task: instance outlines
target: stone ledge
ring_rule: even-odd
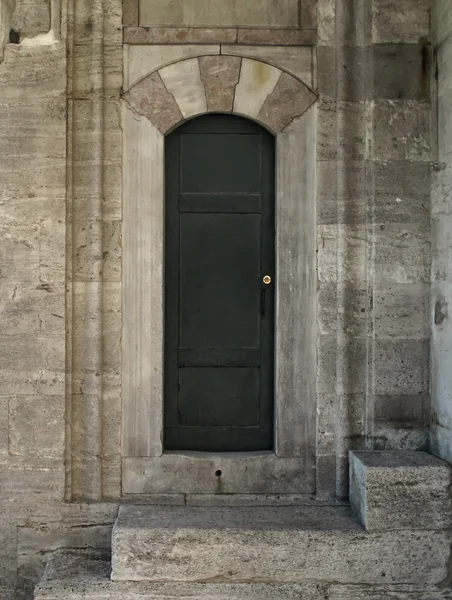
[[[414,451],[373,451],[373,452],[350,452],[350,500],[352,506],[359,516],[367,531],[390,531],[407,529],[430,530],[439,530],[451,527],[452,523],[451,500],[450,496],[451,468],[446,463],[427,453]]]
[[[112,579],[119,581],[160,581],[236,583],[241,582],[286,583],[302,583],[319,580],[332,583],[381,584],[411,583],[427,585],[440,583],[447,575],[447,564],[449,553],[449,536],[447,532],[413,531],[366,533],[347,507],[269,507],[235,508],[169,507],[138,507],[128,506],[121,508],[113,533]]]
[[[382,585],[374,586],[329,584],[319,581],[302,584],[232,583],[158,583],[136,582],[112,582],[109,578],[110,568],[109,557],[100,551],[60,550],[51,555],[42,580],[35,590],[35,600],[171,600],[175,599],[182,600],[434,600],[450,600],[451,592],[450,588],[443,588],[407,585]]]
[[[180,27],[171,28],[167,27],[136,27],[125,26],[123,32],[123,44],[155,45],[194,44],[235,44],[281,46],[315,46],[317,39],[317,33],[315,29],[297,30],[273,29],[202,28]]]

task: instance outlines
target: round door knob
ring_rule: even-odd
[[[266,274],[263,278],[263,282],[265,285],[269,285],[270,284],[272,280],[271,276],[267,275]]]

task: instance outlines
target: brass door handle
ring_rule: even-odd
[[[272,281],[272,280],[271,276],[267,275],[266,274],[263,278],[263,282],[265,285],[269,285]]]

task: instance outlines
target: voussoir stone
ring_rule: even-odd
[[[210,112],[231,112],[233,108],[233,104],[235,88],[239,80],[240,72],[241,58],[230,56],[205,56],[199,58],[201,77],[205,88],[207,104],[207,110]]]
[[[139,82],[130,90],[123,97],[129,105],[139,113],[147,118],[163,133],[182,120],[183,116],[172,94],[169,93],[158,73],[153,73]]]
[[[316,95],[305,85],[300,81],[291,76],[286,73],[282,73],[273,91],[267,97],[260,111],[258,118],[275,132],[281,131],[285,127],[295,118],[302,114],[313,104],[316,99]]]

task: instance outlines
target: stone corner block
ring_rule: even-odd
[[[443,461],[425,452],[397,450],[391,451],[350,452],[350,502],[353,509],[358,515],[367,531],[381,531],[409,529],[422,530],[438,530],[450,528],[452,520],[450,488],[451,480],[451,468]]]

